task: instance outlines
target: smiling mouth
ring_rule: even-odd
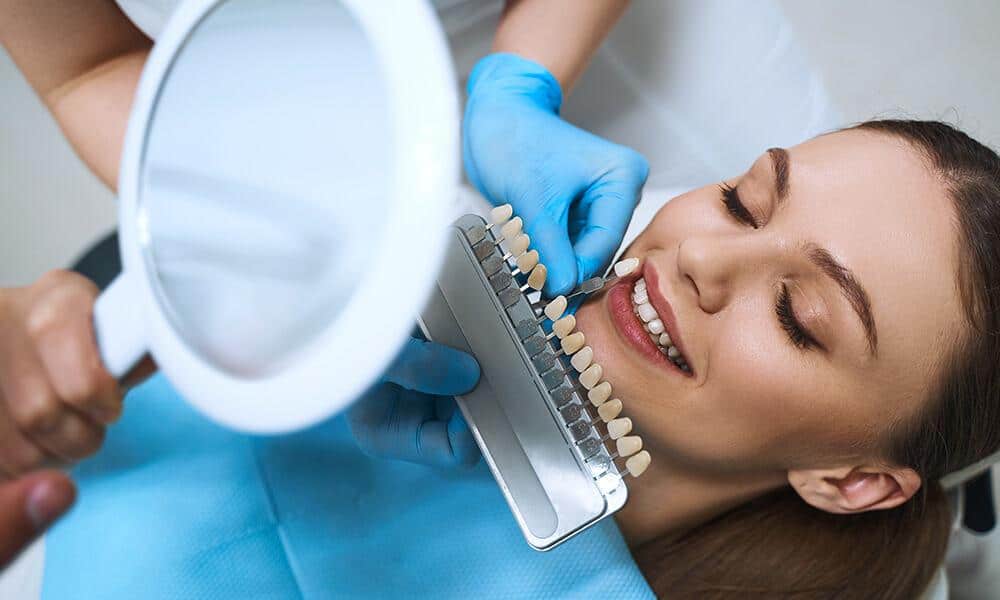
[[[644,278],[640,277],[633,286],[631,297],[634,315],[639,319],[652,342],[660,353],[664,355],[669,361],[685,373],[690,374],[691,370],[685,357],[673,343],[663,321],[650,301],[647,291],[647,284]]]
[[[655,309],[650,313],[648,308],[642,308],[643,312],[650,316],[649,322],[644,321],[638,314],[639,306],[643,304],[653,305],[649,302],[635,302],[642,299],[642,293],[636,295],[635,286],[640,279],[649,279],[651,271],[640,276],[629,277],[620,281],[609,290],[607,298],[607,306],[611,320],[615,325],[615,332],[640,355],[659,367],[683,377],[694,377],[694,373],[682,350],[683,346],[674,349],[673,353],[678,354],[676,358],[670,356],[670,347],[659,344],[662,333],[656,334],[650,333],[650,323],[659,319],[660,325],[652,324],[654,330],[663,325],[663,334],[670,328]]]

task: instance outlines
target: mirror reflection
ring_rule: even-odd
[[[249,378],[273,373],[332,324],[350,298],[356,280],[364,274],[366,258],[379,246],[380,216],[390,209],[387,171],[390,167],[391,143],[385,90],[376,59],[356,22],[342,6],[330,0],[227,0],[205,18],[184,45],[163,84],[150,124],[141,177],[140,204],[147,231],[146,256],[162,303],[185,341],[215,367]]]

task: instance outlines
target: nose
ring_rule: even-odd
[[[762,267],[767,260],[768,249],[765,242],[751,240],[746,236],[717,236],[705,235],[685,238],[678,247],[677,264],[679,274],[693,289],[700,308],[707,313],[714,314],[724,309],[732,300],[742,286],[748,285],[753,273],[764,273]]]

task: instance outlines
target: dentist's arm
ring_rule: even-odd
[[[480,61],[470,76],[463,130],[463,157],[467,178],[494,204],[512,203],[549,273],[545,290],[550,295],[565,293],[582,281],[603,271],[620,245],[648,173],[647,161],[635,151],[599,138],[564,121],[558,115],[565,93],[577,80],[601,42],[628,5],[625,0],[522,0],[508,3],[496,36],[492,53]]]
[[[113,0],[0,0],[0,40],[35,91],[51,112],[79,156],[103,182],[113,189],[116,185],[121,150],[132,99],[144,62],[152,43],[120,10]]]
[[[566,96],[586,68],[593,55],[629,5],[628,0],[513,0],[507,3],[495,36],[492,51],[513,53],[541,64],[556,78]]]

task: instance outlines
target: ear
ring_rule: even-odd
[[[921,479],[916,472],[908,468],[894,468],[882,466],[847,466],[829,469],[812,469],[792,470],[788,472],[788,481],[798,494],[809,504],[824,511],[840,514],[849,514],[873,510],[894,508],[907,501],[921,487]]]

